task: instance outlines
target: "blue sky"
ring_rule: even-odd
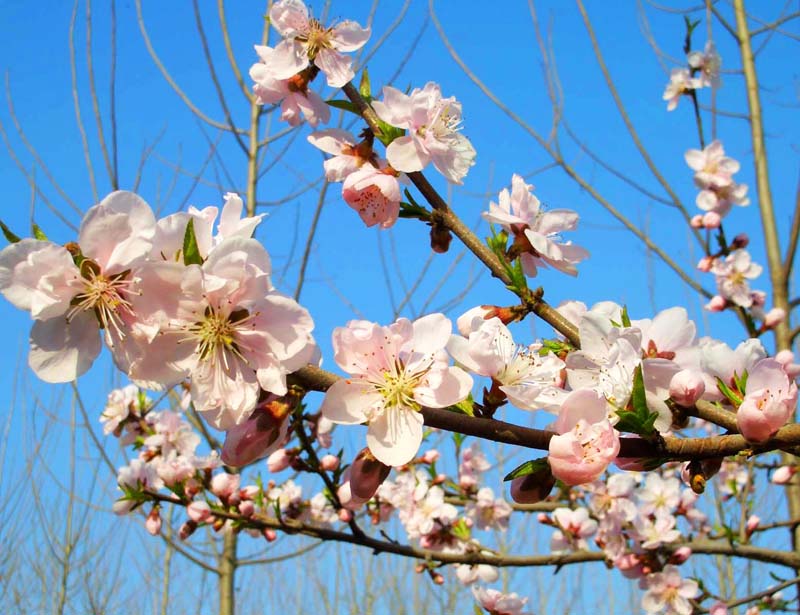
[[[429,176],[467,223],[486,236],[480,213],[515,172],[526,175],[547,207],[577,209],[582,219],[570,240],[591,250],[576,279],[548,270],[530,284],[542,284],[550,303],[577,298],[591,304],[604,298],[627,304],[633,318],[681,303],[698,322],[698,331],[736,343],[742,334],[730,315],[703,315],[698,298],[558,168],[544,170],[552,162],[533,139],[488,100],[453,61],[426,14],[427,3],[413,0],[401,24],[367,63],[375,91],[389,82],[402,89],[434,80],[464,104],[464,132],[477,148],[477,163],[462,186],[450,187],[432,171]],[[222,205],[222,191],[242,191],[246,174],[243,157],[229,135],[223,138],[200,183],[172,172],[175,163],[196,174],[219,133],[191,115],[150,61],[137,25],[134,2],[118,2],[117,115],[121,188],[131,188],[142,150],[159,139],[138,192],[164,214],[188,205]],[[427,229],[412,221],[400,221],[394,231],[381,233],[364,227],[331,186],[314,242],[301,301],[311,310],[327,367],[331,370],[330,332],[354,316],[389,323],[396,306],[429,257]],[[72,4],[52,0],[38,3],[7,2],[0,6],[0,61],[21,127],[64,191],[82,211],[94,204],[75,120],[68,44]],[[671,60],[657,57],[642,33],[644,20],[634,3],[604,3],[588,9],[616,88],[653,160],[693,214],[695,190],[682,152],[698,146],[691,106],[686,99],[670,114],[661,98]],[[441,0],[434,6],[446,34],[466,63],[493,92],[540,133],[548,135],[553,118],[542,73],[543,59],[526,3],[449,2]],[[580,15],[573,5],[555,0],[537,4],[539,21],[558,68],[566,121],[584,143],[624,176],[663,196],[626,132],[597,67]],[[284,202],[286,196],[321,177],[321,155],[305,143],[308,127],[275,144],[275,152],[294,139],[261,182],[258,195],[268,216],[256,233],[273,256],[278,289],[294,293],[303,246],[317,202],[316,189]],[[796,43],[776,35],[758,58],[773,192],[781,236],[785,239],[794,205],[798,144]],[[144,3],[143,15],[154,46],[177,83],[206,114],[222,122],[224,116],[209,77],[189,3]],[[638,193],[594,163],[561,131],[562,151],[582,176],[691,273],[700,253],[675,210]],[[468,287],[467,295],[449,313],[453,318],[476,303],[512,303],[513,297],[479,268],[454,240],[450,253],[433,259],[417,293],[401,314],[414,317],[449,305]],[[37,384],[24,365],[30,319],[0,301],[0,317],[8,350],[0,358],[0,420],[16,434],[32,434],[36,419],[28,415],[34,393],[48,406],[69,393],[62,388]],[[0,151],[0,181],[5,189],[0,218],[21,236],[32,218],[56,241],[70,241],[75,233],[48,210],[40,196],[31,201],[31,189],[4,146]],[[716,129],[728,153],[743,163],[737,179],[751,186],[752,205],[729,215],[727,233],[750,232],[754,259],[764,265],[747,123],[738,118],[720,117]],[[78,91],[100,197],[110,190],[97,138],[87,80],[85,4],[78,7],[76,38]],[[230,3],[227,16],[234,53],[245,76],[263,23],[263,8],[253,3]],[[219,34],[215,3],[200,3],[212,54],[234,118],[243,126],[249,113],[230,71]],[[92,7],[94,66],[106,130],[108,126],[109,12],[104,2]],[[48,182],[16,131],[7,105],[0,105],[0,119],[21,165],[33,175],[52,204],[76,227],[80,219]],[[667,56],[681,59],[684,30],[681,16],[648,8],[644,12],[652,38]],[[88,407],[98,410],[115,375],[106,356],[80,383]],[[718,108],[739,114],[747,112],[740,75],[725,73],[717,100]],[[368,52],[404,6],[393,0],[379,3]],[[330,17],[365,21],[371,2],[334,2]],[[714,33],[726,70],[739,66],[728,35],[716,25]],[[20,466],[13,458],[24,450],[25,436],[9,446],[4,474]],[[696,31],[693,48],[700,49],[707,38],[705,21]],[[68,404],[50,408],[61,421],[68,415]],[[529,323],[516,327],[521,336],[532,336]],[[56,454],[67,446],[64,438],[55,437]],[[548,327],[536,323],[535,334],[549,335]],[[754,286],[767,289],[766,273]],[[700,280],[710,290],[713,282],[709,275]],[[381,264],[383,253],[392,296]],[[270,131],[282,129],[275,116]],[[527,413],[514,420],[531,421]]]

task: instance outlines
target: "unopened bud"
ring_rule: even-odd
[[[364,500],[368,500],[373,497],[379,487],[388,476],[392,468],[384,464],[377,460],[367,447],[358,454],[350,467],[350,487],[353,495],[358,498]]]
[[[436,573],[432,575],[432,579],[435,584],[439,585],[443,585],[444,583],[444,577],[440,573]]]
[[[273,542],[277,539],[277,535],[276,531],[270,528],[267,528],[263,530],[263,532],[264,538],[269,542]]]
[[[746,248],[749,244],[749,236],[745,233],[736,234],[729,247],[733,250]]]
[[[276,473],[288,468],[291,462],[292,456],[290,456],[285,448],[280,448],[269,455],[267,462],[267,467],[270,472]]]
[[[450,230],[447,228],[438,224],[434,223],[431,228],[430,235],[431,249],[437,253],[447,253],[452,237]]]
[[[212,478],[210,486],[211,490],[216,496],[225,501],[229,501],[239,489],[240,481],[240,475],[223,472],[216,475]],[[236,498],[238,501],[238,493]]]
[[[239,505],[239,510],[240,514],[244,517],[250,517],[254,514],[255,510],[255,506],[253,502],[249,500],[244,500]]]
[[[745,526],[746,535],[750,536],[759,526],[761,521],[757,515],[751,515],[747,520]]]
[[[349,523],[353,519],[353,515],[351,511],[345,508],[341,508],[337,513],[339,520],[345,523]]]
[[[707,229],[714,229],[718,228],[721,224],[721,217],[717,212],[710,211],[703,215],[702,222],[703,220],[703,226]]]
[[[703,221],[703,217],[700,213],[691,218],[690,222],[691,228],[699,229],[704,227]]]
[[[423,463],[432,464],[436,462],[440,457],[440,453],[435,449],[429,449],[423,454],[421,459]]]
[[[510,492],[511,498],[516,502],[522,504],[530,504],[542,501],[550,494],[555,484],[555,479],[548,467],[543,467],[540,471],[515,478],[511,481]]]
[[[681,546],[676,549],[671,555],[669,559],[669,563],[675,565],[680,565],[684,563],[688,560],[692,553],[691,547],[685,546]]]
[[[179,537],[181,540],[185,540],[194,533],[197,528],[197,524],[190,520],[182,524],[179,530]]]
[[[247,420],[227,431],[221,453],[221,458],[226,465],[241,467],[245,466],[269,454],[282,440],[286,432],[288,420],[284,417],[276,418],[271,412],[267,412],[263,404],[258,406]],[[276,396],[270,396],[275,400]]]
[[[771,479],[772,484],[788,484],[791,480],[793,476],[796,472],[796,468],[792,466],[781,466],[773,472]]]
[[[211,515],[211,511],[207,502],[200,500],[202,501],[192,501],[187,507],[187,514],[193,522],[197,523],[197,524],[205,522]]]
[[[786,316],[786,312],[781,308],[773,308],[765,315],[764,322],[764,326],[768,329],[772,329],[785,320]]]
[[[705,392],[705,382],[700,374],[692,370],[682,370],[674,374],[670,382],[669,389],[670,397],[679,405],[685,407],[693,407]]]
[[[713,266],[714,260],[711,256],[703,256],[698,262],[696,267],[699,271],[704,272],[709,272]]]
[[[439,473],[433,478],[432,483],[433,485],[437,485],[445,483],[447,480],[447,475],[443,473]]]
[[[329,471],[335,471],[339,467],[340,461],[339,457],[331,454],[325,454],[320,460],[320,466],[322,470]]]
[[[710,300],[705,306],[705,309],[711,312],[720,312],[725,310],[727,306],[727,302],[725,298],[719,295],[714,295]]]
[[[162,526],[162,519],[161,519],[158,506],[154,506],[153,508],[147,517],[145,523],[145,527],[148,533],[155,536],[159,534]]]

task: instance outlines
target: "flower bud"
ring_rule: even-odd
[[[194,533],[197,528],[197,524],[190,520],[182,524],[179,530],[179,537],[181,540],[185,540]]]
[[[367,502],[370,498],[360,498],[354,495],[352,492],[350,480],[350,468],[348,468],[343,475],[343,482],[337,489],[337,496],[342,506],[350,510],[356,510]]]
[[[711,256],[703,256],[698,262],[696,267],[699,271],[704,272],[709,272],[713,266],[714,260]]]
[[[674,374],[670,382],[669,391],[670,396],[678,405],[686,407],[692,407],[702,396],[705,392],[705,383],[701,375],[695,371],[686,369],[678,372]]]
[[[727,302],[725,298],[719,295],[714,295],[710,300],[705,306],[705,309],[711,312],[720,312],[726,309],[727,305]]]
[[[748,537],[759,527],[761,520],[757,515],[751,515],[747,520],[745,526],[745,530]]]
[[[703,223],[703,217],[700,213],[691,218],[690,223],[691,227],[697,229],[703,228],[704,224]]]
[[[223,472],[214,476],[211,481],[210,488],[213,493],[222,500],[229,500],[239,488],[240,480],[240,475]]]
[[[549,467],[542,467],[539,471],[515,478],[511,481],[510,492],[511,498],[516,502],[520,504],[532,504],[543,500],[548,497],[555,484],[555,479],[550,471]]]
[[[740,233],[734,237],[729,247],[733,250],[746,248],[749,244],[749,236],[745,233]]]
[[[368,500],[373,497],[379,487],[388,476],[392,468],[384,464],[377,460],[366,447],[358,454],[350,467],[350,487],[353,496],[363,500]]]
[[[112,506],[112,511],[117,515],[124,515],[130,513],[136,505],[136,501],[127,499],[119,499],[114,502]]]
[[[772,329],[785,320],[786,316],[786,312],[781,308],[773,308],[765,315],[764,320],[764,327],[768,329]]]
[[[288,422],[285,416],[277,418],[261,404],[253,412],[247,420],[227,431],[221,453],[221,457],[224,463],[231,466],[242,467],[268,455],[282,440],[288,426]],[[273,402],[279,398],[270,396]]]
[[[717,601],[710,606],[708,611],[709,615],[729,615],[729,611],[726,604],[720,601]],[[750,612],[748,609],[748,613]]]
[[[161,519],[158,506],[154,506],[149,514],[146,519],[145,523],[145,527],[148,533],[155,536],[159,534],[161,530],[162,524],[162,519]]]
[[[788,484],[797,470],[794,466],[781,466],[772,473],[771,482],[774,484]]]
[[[437,253],[447,253],[452,237],[450,230],[447,228],[438,224],[434,223],[431,228],[430,235],[431,249]]]
[[[243,500],[239,505],[239,510],[240,514],[244,517],[250,517],[254,514],[255,510],[255,506],[253,502],[249,500]]]
[[[435,584],[439,585],[443,585],[444,583],[444,577],[440,573],[436,573],[432,575],[432,579]]]
[[[320,459],[320,466],[322,470],[329,471],[334,471],[338,468],[340,463],[340,459],[336,456],[331,454],[327,454]]]
[[[432,464],[436,462],[440,457],[440,453],[435,449],[428,449],[423,455],[421,459],[423,463]]]
[[[289,467],[292,457],[290,456],[285,448],[279,448],[270,455],[267,460],[267,467],[270,472],[275,473],[279,472]]]
[[[721,216],[716,212],[710,211],[703,215],[702,220],[703,226],[707,229],[714,229],[718,228],[721,224]]]
[[[207,521],[211,515],[211,510],[207,502],[200,500],[191,502],[187,507],[187,514],[191,520],[197,524]]]
[[[690,547],[684,545],[684,546],[679,547],[671,554],[669,559],[669,563],[675,565],[680,565],[684,563],[688,560],[692,553],[692,551]]]
[[[270,528],[267,528],[263,530],[263,534],[265,538],[268,542],[273,542],[277,539],[277,535],[276,531]]]
[[[348,523],[352,520],[353,516],[352,512],[349,510],[344,508],[339,510],[337,514],[340,521],[344,523]]]

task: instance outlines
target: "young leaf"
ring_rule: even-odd
[[[628,306],[623,306],[621,314],[622,326],[626,328],[632,327],[631,326],[631,322],[628,314],[627,307]]]
[[[512,480],[521,476],[524,476],[549,469],[549,465],[546,458],[538,458],[540,459],[526,461],[506,475],[503,479],[504,482]]]
[[[737,408],[740,406],[743,400],[738,394],[726,385],[724,381],[717,377],[717,387],[722,394]]]
[[[185,265],[198,264],[198,265],[202,264],[203,260],[200,254],[194,229],[193,217],[189,219],[186,229],[183,242],[183,257]]]
[[[6,239],[10,243],[16,243],[20,241],[20,237],[15,234],[0,220],[0,229],[2,229],[2,232]]]
[[[47,237],[40,227],[36,223],[32,223],[32,233],[35,239],[42,241],[48,241]]]
[[[371,87],[370,80],[367,69],[364,68],[361,79],[359,87],[359,92],[362,97],[368,100],[371,99]]]
[[[347,100],[328,100],[324,102],[329,105],[329,106],[346,111],[352,113],[356,115],[360,115],[358,109],[355,104]]]

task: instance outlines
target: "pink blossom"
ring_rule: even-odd
[[[745,206],[749,205],[749,199],[747,196],[748,186],[744,184],[732,183],[726,186],[716,186],[704,189],[699,192],[696,198],[696,203],[699,208],[708,212],[714,212],[722,217],[728,214],[732,205]]]
[[[690,149],[685,154],[686,163],[695,173],[694,180],[698,187],[702,189],[727,187],[733,183],[732,176],[741,169],[739,163],[735,160],[725,156],[723,146],[719,140],[715,140],[702,150]]]
[[[642,599],[642,606],[647,613],[660,613],[664,612],[670,615],[690,615],[694,609],[689,599],[696,597],[699,593],[699,587],[696,581],[689,579],[682,579],[678,568],[668,564],[663,568],[662,572],[653,573],[645,577],[645,583],[646,591]]]
[[[482,321],[478,329],[469,334],[468,339],[454,335],[447,344],[448,351],[458,363],[473,373],[491,378],[514,405],[523,409],[532,410],[543,407],[557,411],[560,402],[565,396],[559,387],[564,362],[551,353],[541,356],[536,346],[524,347],[516,345],[508,328],[497,317]]]
[[[512,510],[508,503],[501,498],[495,499],[492,489],[487,487],[480,488],[475,497],[475,502],[469,502],[465,510],[465,514],[471,519],[475,520],[475,524],[478,529],[506,529],[508,526],[508,521]]]
[[[553,519],[558,529],[554,533],[551,539],[551,550],[558,552],[569,549],[576,550],[583,550],[589,547],[586,538],[595,534],[599,526],[596,520],[590,518],[587,508],[579,507],[575,509],[560,507],[553,512]]]
[[[498,194],[498,203],[490,202],[489,211],[482,214],[487,221],[498,224],[516,237],[515,245],[520,244],[522,264],[525,275],[536,276],[538,267],[552,267],[570,275],[577,275],[576,265],[590,256],[586,250],[571,243],[561,241],[561,232],[575,230],[578,220],[578,214],[572,210],[558,209],[547,211],[543,209],[539,200],[531,191],[533,187],[527,184],[521,176],[513,174],[511,191],[505,188]]]
[[[726,604],[720,601],[716,601],[716,602],[712,604],[709,608],[709,615],[729,615],[729,611]]]
[[[643,486],[638,492],[639,506],[642,514],[647,515],[653,514],[657,516],[670,515],[680,501],[680,481],[673,476],[665,478],[656,473],[648,473]]]
[[[393,226],[399,215],[401,196],[399,184],[396,176],[389,170],[380,170],[371,165],[365,165],[358,170],[348,175],[344,180],[342,191],[342,195],[346,203],[358,213],[364,223],[369,227],[379,224],[381,228],[385,229]]]
[[[557,420],[554,426],[559,435],[553,436],[549,444],[548,462],[555,477],[570,485],[576,485],[591,482],[600,476],[619,453],[619,435],[607,418],[606,402],[603,397],[590,390],[583,389],[572,392],[563,403]]]
[[[785,424],[795,411],[798,393],[797,385],[788,378],[781,364],[773,359],[762,359],[749,371],[744,399],[737,412],[737,424],[742,435],[750,442],[762,442],[767,440]]]
[[[190,503],[187,507],[187,514],[191,520],[197,523],[202,523],[207,521],[211,516],[211,510],[209,505],[206,501],[198,500]]]
[[[307,311],[292,299],[272,290],[270,278],[270,259],[262,245],[255,240],[233,237],[225,240],[213,250],[202,266],[164,262],[151,264],[142,274],[142,295],[133,302],[148,325],[142,328],[148,338],[129,368],[132,378],[166,386],[176,383],[190,373],[192,398],[198,411],[215,427],[226,430],[243,421],[253,412],[261,389],[280,395],[287,393],[285,378],[287,374],[305,365],[313,358],[315,347],[311,334],[313,323]]]
[[[720,295],[729,301],[745,308],[751,307],[753,300],[748,281],[756,278],[762,273],[762,267],[752,262],[750,255],[745,249],[732,251],[726,258],[716,260],[711,270],[717,278],[717,285]]]
[[[221,499],[226,500],[230,499],[238,490],[240,485],[240,474],[232,474],[225,472],[214,475],[209,486],[212,493]]]
[[[715,211],[710,211],[703,215],[703,227],[707,229],[716,229],[720,227],[722,220],[720,214]]]
[[[8,246],[0,254],[0,292],[18,308],[28,310],[35,320],[31,333],[29,364],[38,377],[47,382],[69,382],[88,370],[101,349],[98,331],[103,330],[106,343],[111,347],[118,365],[124,368],[124,344],[135,316],[131,308],[131,301],[137,282],[136,268],[143,263],[150,249],[155,230],[155,219],[149,206],[140,197],[130,192],[118,191],[110,194],[86,212],[79,230],[78,246],[72,248],[81,265],[77,267],[72,254],[65,248],[46,241],[26,239]]]
[[[667,111],[671,111],[675,109],[681,96],[696,88],[700,87],[700,80],[691,77],[688,69],[684,68],[673,68],[670,75],[670,80],[667,85],[663,94],[663,100],[668,101]]]
[[[499,578],[499,574],[496,568],[492,566],[484,564],[472,565],[464,564],[456,565],[456,578],[464,585],[470,585],[479,581],[485,583],[493,583]]]
[[[375,167],[380,166],[378,158],[367,141],[360,141],[347,131],[335,128],[314,132],[306,138],[314,146],[333,157],[324,161],[323,165],[326,175],[326,179],[330,182],[342,182],[348,176],[363,167],[367,163],[371,163]]]
[[[728,304],[727,300],[723,296],[719,295],[714,295],[703,308],[711,312],[719,312],[723,311],[727,308]]]
[[[687,60],[692,69],[699,71],[698,87],[707,87],[718,88],[721,84],[720,76],[721,62],[720,56],[716,49],[715,44],[713,40],[707,41],[703,52],[693,51],[688,54]]]
[[[432,314],[412,322],[403,318],[386,327],[364,321],[353,321],[334,330],[333,341],[336,363],[353,377],[339,380],[329,389],[321,406],[322,414],[335,423],[346,424],[368,423],[367,444],[373,455],[386,465],[397,466],[405,464],[415,456],[421,443],[423,418],[420,411],[423,406],[443,408],[465,399],[472,387],[472,379],[460,368],[448,366],[444,348],[450,336],[451,324],[442,314]]]
[[[797,470],[794,466],[781,466],[775,470],[771,477],[771,482],[774,484],[788,484]]]
[[[786,319],[786,312],[781,308],[774,308],[765,314],[763,321],[764,328],[770,329],[774,328]]]
[[[269,455],[267,462],[267,468],[272,473],[278,473],[289,467],[292,457],[285,448],[279,448]]]
[[[496,590],[489,588],[481,588],[477,586],[473,586],[472,591],[475,598],[482,608],[486,610],[490,615],[532,615],[528,612],[523,612],[522,610],[527,602],[527,598],[520,598],[516,593],[504,594]]]
[[[364,46],[370,35],[370,28],[363,28],[356,22],[345,20],[333,26],[324,26],[316,19],[310,16],[307,8],[301,0],[282,0],[274,4],[270,12],[270,22],[284,38],[276,47],[268,63],[269,74],[276,79],[288,79],[308,66],[311,62],[326,75],[329,87],[340,88],[353,78],[352,60],[341,52],[354,52]]]
[[[390,125],[407,130],[409,134],[394,139],[387,148],[386,156],[392,168],[406,173],[421,171],[430,162],[451,183],[460,184],[475,161],[476,152],[467,138],[460,134],[461,122],[461,105],[454,97],[442,98],[440,86],[430,81],[422,89],[416,88],[408,95],[390,86],[383,87],[383,101],[373,101],[372,105],[379,118]]]
[[[106,405],[100,418],[100,422],[103,423],[103,431],[105,435],[115,432],[123,421],[130,415],[136,416],[140,416],[142,410],[139,406],[139,389],[134,385],[128,385],[120,389],[116,389],[110,392],[107,398]]]
[[[164,486],[162,479],[158,476],[155,466],[140,459],[133,459],[128,465],[123,467],[118,470],[118,474],[117,481],[120,486],[135,489],[148,489],[156,492]]]

